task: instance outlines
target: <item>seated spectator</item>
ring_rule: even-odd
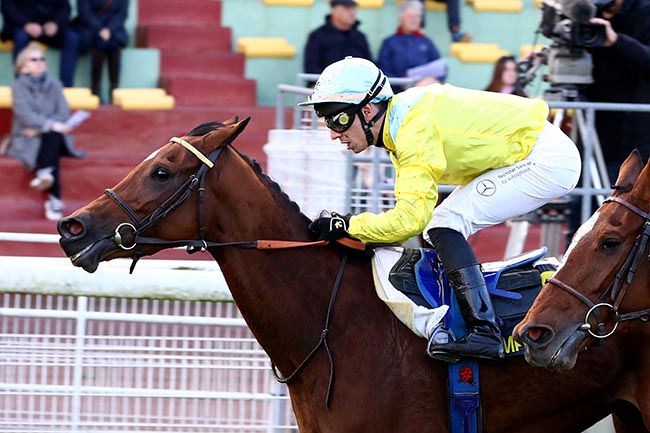
[[[31,44],[17,55],[15,66],[17,77],[12,86],[12,100],[13,116],[10,143],[6,155],[18,158],[31,171],[35,171],[35,177],[29,184],[35,190],[48,192],[48,197],[44,204],[45,216],[48,220],[57,220],[63,217],[63,204],[61,197],[61,190],[59,161],[62,156],[82,157],[84,153],[73,149],[73,139],[68,133],[70,128],[65,124],[71,113],[60,82],[47,74],[47,66],[42,48],[35,44]]]
[[[463,32],[460,29],[460,0],[432,0],[441,3],[445,3],[446,5],[447,23],[452,42],[471,42],[473,36],[469,33]],[[422,28],[425,28],[424,17],[423,15]],[[425,0],[418,0],[424,5]]]
[[[12,40],[14,45],[13,52],[13,58],[15,63],[17,55],[32,41],[38,41],[48,46],[57,48],[61,50],[60,68],[60,78],[65,87],[72,87],[74,83],[74,77],[78,54],[78,35],[68,27],[71,10],[68,0],[38,0],[34,1],[20,0],[1,0],[0,5],[4,25],[0,35],[2,41]]]
[[[128,36],[125,26],[129,4],[129,0],[77,0],[77,10],[78,14],[74,27],[79,36],[80,49],[82,53],[89,52],[91,63],[91,90],[94,95],[101,96],[101,84],[104,61],[106,58],[108,65],[109,89],[109,102],[112,102],[112,91],[119,86],[119,79],[121,59],[121,50],[128,44]]]
[[[388,77],[411,78],[417,79],[416,85],[425,85],[434,82],[444,82],[446,69],[440,67],[436,72],[432,66],[428,69],[428,73],[415,76],[410,72],[416,67],[426,65],[440,59],[440,54],[433,41],[422,32],[421,24],[424,7],[418,0],[409,0],[400,4],[399,13],[399,24],[396,33],[383,40],[379,53],[377,65]],[[418,68],[423,70],[427,68]]]
[[[326,66],[347,56],[352,56],[372,60],[370,49],[366,36],[357,27],[361,24],[356,18],[356,12],[357,2],[353,0],[331,0],[331,13],[326,16],[324,24],[310,33],[308,37],[304,52],[304,73],[320,74]]]
[[[489,85],[484,89],[488,91],[500,93],[514,94],[520,96],[527,96],[523,88],[519,85],[517,63],[513,56],[501,56],[495,64],[492,77]]]

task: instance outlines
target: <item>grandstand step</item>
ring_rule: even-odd
[[[245,59],[244,54],[224,51],[208,52],[201,53],[201,61],[197,62],[197,54],[183,49],[163,49],[161,55],[161,75],[167,77],[173,77],[185,75],[217,75],[221,76],[228,75],[243,77],[245,69]]]
[[[144,43],[150,48],[167,49],[177,49],[181,48],[188,51],[194,52],[198,51],[211,50],[231,51],[232,34],[231,29],[217,26],[215,21],[215,24],[205,25],[193,25],[189,26],[182,24],[152,24],[146,26],[146,35]],[[202,60],[202,56],[196,56],[194,62],[200,63]]]
[[[237,77],[220,76],[206,77],[186,77],[175,77],[169,80],[169,84],[168,93],[174,96],[178,105],[213,105],[217,104],[222,106],[233,105],[255,105],[256,101],[256,81]]]
[[[222,6],[221,1],[191,0],[166,0],[162,3],[161,0],[138,0],[138,20],[140,24],[163,24],[183,22],[189,27],[198,24],[217,23],[221,22],[221,14]]]

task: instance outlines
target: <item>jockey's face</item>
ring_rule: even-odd
[[[361,123],[360,116],[364,116],[367,122],[376,114],[376,109],[374,105],[369,103],[354,115],[353,121],[351,125],[347,130],[340,132],[330,129],[330,136],[332,140],[340,139],[341,143],[347,146],[347,149],[352,151],[357,154],[368,148],[368,143]],[[373,137],[376,138],[381,126],[381,121],[379,121],[372,127]]]

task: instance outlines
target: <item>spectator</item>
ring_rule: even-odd
[[[440,55],[433,41],[422,32],[421,25],[424,7],[418,0],[409,0],[400,4],[399,13],[399,25],[396,32],[382,41],[377,64],[388,77],[413,77],[407,72],[413,68],[425,65],[440,59]],[[437,76],[431,67],[427,75],[417,77],[418,81],[414,85],[425,85],[434,82],[442,82],[445,78],[445,69],[441,69]]]
[[[519,84],[519,78],[516,59],[512,56],[501,56],[495,64],[491,80],[488,86],[485,90],[488,91],[500,93],[513,94],[520,96],[527,96],[526,94]]]
[[[460,0],[432,0],[441,3],[445,3],[446,5],[447,22],[452,42],[471,42],[473,36],[469,33],[463,32],[460,29],[461,20],[460,19]],[[424,15],[423,17],[422,24],[423,29],[425,26]],[[425,0],[418,0],[424,5]]]
[[[109,102],[112,101],[112,91],[119,86],[119,78],[121,59],[121,50],[128,44],[128,36],[125,26],[129,4],[129,0],[77,0],[77,8],[78,16],[75,22],[75,30],[79,33],[80,52],[89,52],[91,63],[91,90],[94,95],[101,96],[101,82],[104,62],[106,58],[108,65],[109,89]]]
[[[586,88],[586,99],[595,102],[633,103],[650,103],[650,0],[614,0],[610,8],[602,12],[599,18],[592,19],[592,23],[605,25],[607,38],[605,47],[589,49],[593,57],[593,68],[592,73],[594,82]],[[614,180],[620,166],[633,149],[638,148],[645,161],[650,155],[650,112],[610,111],[597,111],[596,116],[596,126],[605,161],[609,166]]]
[[[71,10],[68,0],[1,0],[0,5],[0,10],[2,14],[4,23],[0,36],[1,41],[13,40],[13,58],[15,63],[17,55],[32,41],[38,41],[44,44],[61,50],[60,67],[60,78],[64,86],[71,88],[74,84],[74,77],[78,54],[78,35],[68,27]]]
[[[605,46],[587,49],[592,55],[593,65],[592,74],[594,82],[585,88],[585,98],[591,102],[630,103],[650,103],[650,0],[613,0],[607,9],[599,11],[597,18],[591,19],[592,23],[605,25],[606,34]],[[650,157],[650,112],[619,111],[596,111],[595,124],[610,182],[615,182],[621,164],[634,149],[638,149],[645,161]],[[573,199],[568,234],[569,241],[581,223],[581,199]]]
[[[361,24],[356,18],[356,12],[357,2],[353,0],[331,0],[331,13],[326,16],[324,24],[313,31],[309,34],[304,53],[304,73],[320,74],[326,66],[347,56],[359,57],[372,60],[370,49],[366,36],[357,27]]]
[[[68,134],[69,128],[65,123],[71,112],[64,96],[61,83],[47,74],[47,66],[43,52],[38,45],[31,44],[17,55],[15,66],[17,77],[12,86],[13,113],[11,137],[7,155],[20,159],[30,171],[35,171],[35,177],[30,183],[31,188],[41,191],[47,191],[48,197],[44,204],[46,218],[50,220],[59,220],[63,213],[63,203],[61,199],[61,192],[59,160],[61,156],[69,156],[82,157],[83,153],[74,149],[72,137]]]

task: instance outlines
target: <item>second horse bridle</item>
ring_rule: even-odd
[[[596,339],[604,339],[613,334],[621,321],[636,319],[646,321],[650,320],[650,309],[646,309],[627,313],[619,313],[618,309],[635,275],[641,260],[646,253],[650,236],[650,213],[646,212],[622,198],[616,197],[609,197],[602,203],[619,203],[645,220],[641,232],[637,237],[626,259],[616,274],[613,281],[595,303],[568,284],[564,283],[555,276],[548,279],[548,283],[552,284],[566,291],[586,304],[589,308],[585,316],[585,320],[580,329],[587,332]],[[615,314],[613,327],[608,333],[599,311],[601,307],[611,309]],[[596,320],[596,330],[594,331],[589,320],[592,314]],[[613,303],[606,302],[608,295]]]

